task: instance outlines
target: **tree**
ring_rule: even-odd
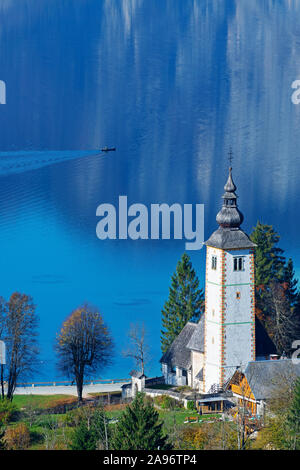
[[[143,393],[138,393],[131,405],[127,406],[127,407],[116,425],[115,432],[112,438],[112,449],[117,450],[164,450],[171,447],[167,444],[167,436],[164,436],[162,429],[163,424],[159,420],[159,415],[152,404],[145,402]]]
[[[298,339],[298,333],[300,330],[299,318],[295,314],[294,308],[290,304],[287,292],[282,285],[277,282],[271,282],[269,288],[266,292],[264,297],[265,307],[268,311],[268,317],[266,321],[266,326],[279,354],[285,353],[289,354],[292,350],[292,346],[293,340]]]
[[[300,377],[298,379],[295,386],[294,393],[294,397],[288,414],[287,421],[289,427],[292,435],[293,449],[300,450]]]
[[[177,265],[176,271],[172,277],[171,286],[169,290],[169,297],[164,306],[162,313],[161,347],[163,353],[167,350],[170,345],[183,328],[188,321],[197,321],[204,310],[204,294],[202,289],[199,289],[199,281],[193,268],[189,257],[185,252]]]
[[[295,277],[295,275],[293,263],[292,259],[290,258],[284,267],[283,276],[283,287],[286,293],[289,303],[292,308],[295,308],[299,302],[298,281]]]
[[[287,363],[284,369],[277,373],[273,378],[271,384],[271,394],[267,409],[263,428],[259,431],[257,439],[254,444],[254,448],[259,449],[277,450],[292,449],[297,445],[297,427],[300,422],[300,414],[297,415],[297,389],[298,391],[298,399],[300,398],[299,389],[299,379],[293,365],[286,361]],[[296,429],[293,427],[296,423]],[[298,433],[298,438],[300,437]]]
[[[138,370],[140,372],[144,375],[145,367],[149,360],[149,348],[147,342],[147,335],[144,323],[137,323],[135,324],[131,324],[130,329],[127,335],[129,339],[130,343],[129,347],[126,351],[122,352],[125,357],[129,357],[133,359]]]
[[[284,251],[277,246],[280,238],[272,226],[258,222],[250,237],[253,242],[257,244],[255,255],[255,277],[256,289],[255,296],[256,314],[274,342],[279,352],[290,352],[292,343],[294,339],[298,339],[300,332],[300,298],[298,290],[298,282],[295,275],[292,259],[287,261],[283,255]]]
[[[9,423],[11,421],[15,414],[18,410],[15,404],[10,400],[6,398],[5,398],[0,401],[0,425],[5,425]]]
[[[251,240],[257,245],[255,251],[255,300],[256,314],[263,324],[263,326],[267,329],[268,312],[265,306],[265,294],[271,281],[282,282],[284,269],[285,260],[283,256],[283,250],[277,247],[280,238],[278,234],[271,225],[263,224],[259,221],[250,236]]]
[[[37,344],[37,336],[38,318],[35,312],[36,307],[33,303],[33,298],[27,295],[16,292],[11,295],[6,305],[6,313],[4,325],[4,338],[6,345],[6,363],[4,378],[7,383],[7,398],[12,400],[17,381],[21,377],[25,378],[36,369],[36,360],[39,352]]]
[[[71,376],[76,382],[78,397],[78,401],[82,402],[82,395],[84,378],[98,372],[111,363],[113,350],[113,342],[108,328],[104,322],[102,316],[97,309],[87,304],[84,304],[73,311],[63,324],[60,332],[57,337],[55,347],[56,352],[58,359],[58,369],[65,375]]]
[[[258,288],[268,284],[272,280],[276,280],[281,281],[283,276],[285,262],[285,258],[283,256],[283,250],[276,246],[281,238],[271,225],[263,224],[259,220],[256,226],[250,236],[252,242],[256,244],[255,255],[255,283]]]
[[[70,448],[73,450],[108,450],[109,446],[110,430],[108,425],[108,421],[103,409],[99,409],[93,410],[89,407],[83,407],[88,409],[80,423],[75,429],[73,433],[72,440]]]

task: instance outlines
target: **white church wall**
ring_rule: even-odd
[[[225,381],[236,367],[255,359],[254,353],[255,343],[253,336],[254,326],[254,319],[252,297],[254,279],[252,275],[252,253],[248,250],[240,250],[224,251],[207,246],[206,288],[205,333],[205,391],[207,392],[213,384]],[[234,257],[243,257],[243,270],[234,272]],[[217,269],[212,269],[212,256],[217,257]]]
[[[204,354],[196,351],[192,351],[191,355],[192,363],[192,386],[195,386],[195,377],[202,368],[203,368],[204,364]]]
[[[244,365],[248,362],[255,359],[254,354],[254,339],[252,334],[254,330],[254,320],[252,298],[252,279],[251,272],[252,254],[247,250],[237,250],[230,252],[226,252],[225,259],[226,271],[224,313],[224,367],[230,367]],[[235,256],[241,256],[244,260],[244,271],[234,271],[233,266]]]
[[[205,294],[206,298],[205,315],[205,363],[204,374],[205,392],[208,392],[212,385],[220,382],[221,368],[220,356],[221,352],[221,326],[222,304],[222,275],[223,271],[222,264],[222,250],[210,247],[207,247],[206,272],[206,285]],[[212,264],[212,256],[216,257],[216,269],[213,269]]]

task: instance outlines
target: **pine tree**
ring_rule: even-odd
[[[288,415],[287,419],[287,423],[292,435],[292,447],[295,449],[300,450],[300,378],[298,378],[296,383],[295,390],[294,398],[290,409]]]
[[[102,409],[96,409],[96,410],[91,417],[87,417],[87,419],[83,419],[73,432],[71,445],[70,446],[71,450],[108,450],[109,446],[110,430],[108,425],[106,416]]]
[[[95,450],[96,448],[96,443],[93,434],[89,428],[86,422],[81,422],[75,429],[73,433],[71,445],[70,446],[71,450]]]
[[[283,250],[276,246],[279,241],[280,237],[271,225],[263,224],[258,221],[256,226],[250,236],[251,240],[257,245],[255,251],[255,284],[256,288],[255,293],[255,298],[256,314],[269,333],[268,329],[269,313],[266,307],[266,296],[271,282],[282,282],[284,273],[285,259],[283,256]]]
[[[295,275],[293,263],[292,259],[290,258],[284,267],[283,276],[283,286],[285,290],[291,307],[294,308],[297,304],[299,302],[298,281],[295,277]]]
[[[282,281],[285,263],[285,259],[283,256],[283,250],[276,246],[279,241],[280,237],[271,225],[263,224],[258,221],[256,226],[250,236],[251,240],[257,245],[255,252],[255,281],[257,288],[268,284],[272,280]]]
[[[162,352],[165,352],[173,341],[183,328],[188,321],[197,321],[204,310],[204,294],[202,289],[199,289],[199,281],[193,268],[189,257],[185,252],[176,267],[176,272],[173,274],[169,291],[169,297],[162,310],[162,319],[161,344]]]
[[[112,450],[165,450],[171,448],[167,443],[167,436],[164,436],[162,429],[163,424],[159,420],[159,413],[154,409],[153,405],[145,402],[143,393],[138,393],[131,405],[128,406],[125,410],[116,426],[114,435],[112,438]]]

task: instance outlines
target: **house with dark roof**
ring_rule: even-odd
[[[278,360],[252,361],[248,363],[244,370],[238,369],[234,374],[229,383],[227,388],[232,391],[233,395],[241,406],[245,402],[252,415],[258,415],[263,416],[265,408],[278,387],[283,388],[284,384],[292,384],[300,375],[300,363],[289,359],[280,359]]]

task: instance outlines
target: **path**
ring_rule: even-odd
[[[58,394],[71,395],[77,396],[76,386],[68,385],[59,385],[55,386],[35,386],[17,387],[14,394],[19,395],[54,395]],[[121,386],[129,382],[120,382],[118,383],[99,384],[89,385],[85,385],[83,391],[83,396],[86,397],[90,393],[96,393],[103,392],[107,393],[110,392],[121,391]]]

